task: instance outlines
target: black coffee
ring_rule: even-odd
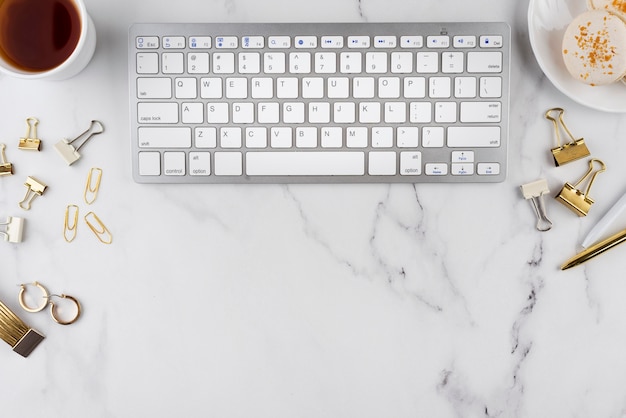
[[[81,24],[78,10],[72,0],[0,0],[0,55],[13,66],[19,70],[31,72],[41,72],[53,69],[65,61],[72,53],[76,47],[81,33]]]

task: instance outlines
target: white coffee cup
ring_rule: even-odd
[[[84,69],[90,61],[95,50],[96,42],[96,32],[94,24],[86,9],[83,0],[65,0],[66,5],[73,7],[72,12],[77,14],[80,31],[77,41],[69,56],[52,68],[36,69],[28,68],[17,59],[13,60],[5,50],[3,45],[4,41],[0,38],[0,72],[14,77],[32,79],[60,80],[69,78],[74,76]],[[10,30],[19,31],[18,24],[13,25],[13,30],[10,24],[12,17],[10,12],[2,12],[2,7],[16,6],[25,10],[31,10],[47,2],[40,0],[2,0],[0,4],[0,19],[7,21],[0,29],[6,31],[4,37],[8,39],[16,39]],[[49,23],[52,28],[60,22],[55,16],[54,22]],[[57,2],[49,7],[58,7],[59,2]],[[28,42],[36,42],[36,39],[27,39]],[[24,39],[24,31],[22,35]]]

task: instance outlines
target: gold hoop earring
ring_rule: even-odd
[[[75,316],[71,319],[67,321],[63,321],[57,316],[56,307],[55,303],[51,299],[49,303],[50,305],[50,313],[54,321],[59,324],[64,325],[69,325],[77,321],[81,314],[81,305],[77,299],[68,295],[62,294],[60,295],[51,295],[51,297],[57,297],[70,300],[76,305],[77,311]]]
[[[25,310],[32,313],[39,312],[43,310],[49,303],[50,295],[47,289],[42,285],[36,281],[29,284],[20,284],[21,289],[18,298],[20,306]],[[45,303],[43,305],[35,307],[29,307],[24,299],[24,296],[26,292],[26,286],[32,285],[40,289],[43,294],[43,299],[45,299]]]

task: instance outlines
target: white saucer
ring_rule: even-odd
[[[587,10],[586,0],[530,0],[528,15],[528,22],[530,42],[537,61],[547,78],[563,93],[575,101],[595,109],[608,112],[626,112],[626,85],[619,82],[608,86],[589,86],[573,78],[567,71],[562,58],[561,48],[563,33],[573,18]]]

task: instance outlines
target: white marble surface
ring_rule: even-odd
[[[0,178],[0,216],[25,216],[28,223],[24,242],[15,246],[0,241],[0,299],[47,338],[26,360],[0,341],[0,408],[2,417],[584,417],[626,417],[626,312],[625,247],[619,247],[580,267],[562,273],[558,266],[577,251],[584,235],[626,189],[625,115],[596,112],[568,100],[545,79],[529,48],[525,1],[381,0],[256,1],[252,0],[103,1],[85,0],[99,33],[95,59],[81,75],[64,82],[25,81],[0,77],[0,141],[8,144],[7,157],[15,166],[15,176]],[[510,22],[513,32],[509,179],[496,185],[361,185],[165,186],[137,185],[131,181],[126,58],[127,27],[135,21],[407,21],[502,20]],[[547,233],[536,232],[530,204],[522,199],[518,186],[544,176],[555,194],[565,181],[575,181],[585,170],[585,162],[555,169],[547,152],[553,143],[552,128],[542,114],[552,106],[566,107],[570,130],[585,137],[593,155],[604,160],[609,170],[598,177],[591,193],[596,202],[586,218],[578,218],[551,198],[546,202],[555,227]],[[17,304],[18,283],[39,280],[53,292],[73,294],[83,302],[84,314],[76,324],[65,327],[54,324],[47,313],[27,314]],[[93,209],[110,228],[115,242],[102,246],[82,224],[74,244],[62,240],[63,214],[67,203],[78,203],[83,214]],[[83,148],[83,158],[73,167],[65,167],[52,148],[57,140],[79,134],[94,117],[106,124],[106,132]],[[44,147],[41,153],[18,151],[16,146],[28,116],[37,116]],[[18,206],[28,174],[47,182],[50,189],[24,214]],[[99,199],[90,207],[80,202],[87,172],[94,165],[105,170]]]

